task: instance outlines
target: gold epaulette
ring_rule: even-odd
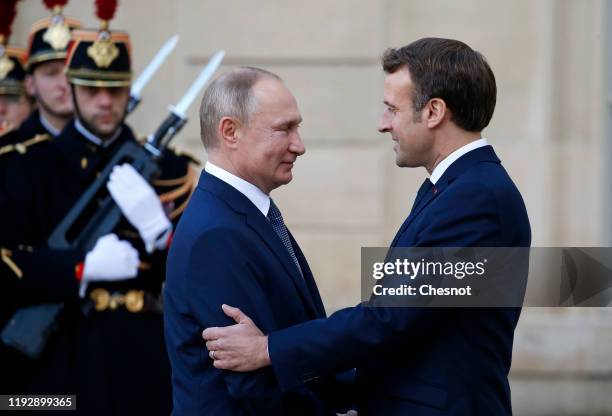
[[[8,153],[17,152],[21,154],[25,154],[27,152],[28,148],[34,145],[50,140],[51,136],[47,134],[37,134],[32,138],[18,143],[6,145],[0,148],[0,156]]]
[[[178,200],[178,199],[185,196],[185,200],[169,214],[170,219],[175,219],[183,212],[187,205],[190,196],[195,188],[198,178],[198,174],[193,167],[189,166],[186,175],[182,177],[173,179],[158,179],[153,181],[153,185],[157,187],[175,187],[175,188],[167,192],[160,194],[159,197],[162,204]]]

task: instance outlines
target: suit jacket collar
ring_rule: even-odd
[[[230,206],[233,210],[241,214],[246,214],[250,209],[249,204],[254,206],[249,199],[240,192],[227,183],[203,170],[201,173],[197,187],[207,192],[209,192],[217,196]]]
[[[267,215],[270,205],[270,197],[255,185],[214,164],[207,160],[204,171],[218,178],[231,186],[247,197],[262,213],[265,217]]]
[[[301,295],[304,303],[315,317],[319,315],[306,281],[312,280],[312,275],[307,277],[306,274],[310,274],[310,269],[306,267],[302,267],[302,271],[306,276],[301,275],[282,242],[274,231],[268,220],[248,198],[230,185],[202,170],[198,186],[201,190],[211,193],[226,203],[234,211],[246,217],[246,222],[261,238],[279,260],[291,278],[298,291]],[[295,250],[298,244],[294,244],[294,249],[297,255],[298,250]],[[302,255],[303,262],[306,263]]]
[[[463,155],[452,164],[448,168],[437,183],[436,186],[440,191],[440,188],[445,187],[455,179],[476,164],[482,162],[501,163],[500,160],[495,153],[491,145],[487,145],[471,151]]]
[[[492,146],[488,145],[471,151],[462,156],[449,166],[442,176],[432,188],[424,195],[419,197],[408,217],[404,222],[392,242],[391,247],[395,246],[401,235],[406,229],[423,210],[450,185],[453,181],[475,165],[482,162],[496,163],[500,164],[500,160],[495,153]]]

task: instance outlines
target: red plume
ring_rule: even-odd
[[[96,14],[99,19],[106,21],[110,21],[113,17],[115,13],[117,6],[118,0],[95,0],[96,10]]]
[[[47,9],[52,10],[53,10],[55,6],[57,6],[64,7],[68,2],[68,0],[43,0],[43,2],[47,8]]]
[[[12,32],[11,27],[13,22],[16,15],[16,5],[18,0],[4,0],[0,2],[0,35],[4,35],[4,41],[7,42]]]

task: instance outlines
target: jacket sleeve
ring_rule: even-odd
[[[28,304],[44,302],[58,302],[78,298],[79,283],[76,278],[76,266],[85,256],[78,250],[53,250],[45,248],[26,248],[10,249],[3,248],[0,263],[1,274],[0,281],[0,298],[17,306],[23,306]]]

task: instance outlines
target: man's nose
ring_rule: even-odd
[[[291,139],[289,150],[293,153],[298,154],[296,155],[300,156],[304,154],[306,150],[302,140],[300,134],[296,131]]]
[[[97,103],[101,106],[106,107],[108,107],[112,105],[112,93],[106,88],[100,88],[96,96]]]
[[[381,133],[389,132],[391,127],[390,124],[388,117],[387,117],[383,114],[382,114],[379,119],[377,130]]]
[[[64,75],[65,76],[60,77],[59,86],[61,89],[65,90],[69,90],[70,87],[69,86],[68,78]]]

